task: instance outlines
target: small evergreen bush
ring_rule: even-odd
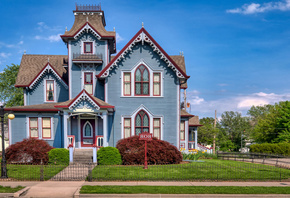
[[[42,164],[47,164],[48,160],[48,153],[53,147],[49,145],[46,141],[37,139],[35,138],[29,138],[11,145],[6,149],[5,154],[7,161],[7,162],[12,163],[10,162],[17,163],[23,163]]]
[[[68,150],[64,148],[55,148],[51,150],[48,153],[49,160],[49,164],[62,165],[68,165],[69,163],[69,150]]]
[[[250,152],[259,153],[277,154],[288,156],[290,156],[290,143],[263,143],[261,144],[254,144],[250,146]]]
[[[114,147],[101,147],[97,152],[97,156],[98,164],[101,165],[118,165],[122,164],[122,161],[121,156],[118,149]]]
[[[179,164],[182,160],[182,155],[180,151],[173,145],[168,142],[153,137],[152,140],[147,142],[147,160],[148,164]],[[116,147],[118,148],[122,157],[122,161],[124,165],[144,164],[145,148],[145,141],[139,140],[139,136],[135,136],[119,140]]]

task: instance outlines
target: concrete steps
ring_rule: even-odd
[[[73,160],[74,164],[86,164],[93,163],[93,149],[75,149],[74,151]]]

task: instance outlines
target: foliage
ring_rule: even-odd
[[[290,170],[268,165],[247,163],[245,162],[221,160],[212,160],[204,159],[203,162],[198,162],[178,164],[162,165],[149,165],[147,170],[142,168],[145,166],[132,166],[128,165],[126,166],[122,165],[118,166],[96,166],[92,172],[92,177],[94,181],[130,181],[134,180],[143,181],[200,181],[214,181],[218,180],[223,181],[273,181],[280,181],[280,175],[282,180],[288,180],[290,176]]]
[[[176,147],[172,145],[168,142],[161,140],[156,139],[158,138],[153,137],[152,140],[147,142],[147,156],[148,164],[177,164],[181,162],[182,161],[182,157],[181,153]],[[127,165],[140,164],[144,164],[145,145],[145,141],[141,140],[139,140],[139,136],[134,136],[132,137],[131,137],[119,140],[116,147],[118,148],[122,157],[123,164]]]
[[[263,107],[252,107],[248,113],[251,117],[251,119],[256,121],[256,123],[253,127],[253,132],[251,135],[255,142],[260,143],[273,143],[286,142],[290,142],[290,101],[283,101],[272,105],[267,105]],[[253,113],[260,112],[259,116],[257,116]]]
[[[244,140],[248,133],[250,128],[249,119],[248,117],[242,117],[241,113],[237,112],[229,111],[225,111],[221,116],[220,125],[221,123],[221,128],[222,132],[220,133],[219,134],[218,146],[220,147],[220,150],[238,151],[241,147],[241,135]],[[243,143],[246,141],[242,141]]]
[[[114,147],[101,147],[97,152],[97,156],[98,164],[101,165],[118,165],[122,163],[122,161],[120,153],[118,149]]]
[[[14,87],[19,68],[19,65],[12,64],[11,66],[7,66],[4,70],[3,73],[0,73],[0,97],[1,101],[4,101],[6,105],[6,107],[16,106],[20,106],[24,104],[23,95],[23,90],[20,88],[18,88]]]
[[[49,145],[46,141],[37,139],[35,138],[29,138],[11,145],[6,149],[5,153],[7,161],[7,162],[30,163],[35,164],[39,164],[44,163],[42,164],[47,164],[48,160],[48,153],[53,147]]]
[[[254,144],[250,146],[250,152],[261,153],[278,154],[284,155],[286,156],[290,156],[290,143],[265,143],[261,144]]]
[[[64,165],[68,165],[69,163],[69,150],[68,150],[64,148],[53,148],[55,149],[51,149],[48,153],[49,160],[48,163],[50,164],[61,165],[59,164]]]
[[[201,119],[200,120],[200,124],[204,126],[200,127],[198,127],[198,141],[201,143],[208,144],[206,145],[213,144],[214,135],[217,135],[219,133],[219,129],[220,127],[218,122],[216,128],[214,128],[214,118],[210,117],[206,117]]]
[[[199,159],[205,152],[203,151],[199,151],[196,149],[192,149],[194,150],[189,150],[189,153],[182,153],[183,157],[183,160],[193,160],[195,161]]]
[[[290,194],[290,187],[273,187],[251,186],[110,186],[96,186],[86,185],[81,187],[80,193],[83,194],[139,194],[143,193],[150,194]],[[155,197],[154,195],[151,197]],[[211,196],[206,196],[209,197]]]

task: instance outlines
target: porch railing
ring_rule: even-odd
[[[102,147],[103,147],[103,136],[96,136],[95,141],[93,145],[93,163],[97,163],[97,150]]]

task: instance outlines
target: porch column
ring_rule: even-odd
[[[104,111],[103,116],[103,141],[104,139],[103,145],[104,147],[108,146],[108,138],[107,140],[108,136],[108,129],[107,125],[108,127],[107,116],[108,116],[106,111],[105,113]]]
[[[198,142],[197,137],[197,127],[194,128],[195,138],[195,149],[199,148],[198,147],[197,142]]]
[[[189,123],[187,119],[185,122],[185,130],[184,128],[185,135],[184,133],[185,137],[185,147],[186,153],[188,151],[188,147],[189,135]]]
[[[64,137],[64,148],[67,148],[68,146],[68,142],[67,137],[68,133],[67,135],[68,131],[68,119],[69,117],[68,112],[64,111],[63,118],[63,122],[64,126],[63,124],[64,131],[63,129]]]

